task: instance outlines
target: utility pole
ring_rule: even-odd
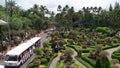
[[[6,8],[5,10],[6,12],[5,16],[6,18],[6,22],[8,22],[7,29],[8,27],[8,35],[10,46],[11,48],[11,41],[10,30],[10,26],[8,20],[8,5],[7,0],[5,0],[5,4]]]

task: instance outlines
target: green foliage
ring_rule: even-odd
[[[10,23],[11,29],[18,30],[22,29],[23,25],[22,20],[20,18],[14,17],[13,17]]]
[[[0,41],[0,51],[2,51],[2,45]]]
[[[99,58],[98,60],[97,58],[96,63],[94,68],[101,68],[101,63]]]
[[[47,68],[49,68],[50,65],[52,61],[57,55],[58,54],[53,54],[53,55],[50,59],[50,60],[47,64]]]
[[[44,48],[48,48],[49,47],[49,43],[48,42],[44,42],[43,45]]]
[[[103,61],[100,58],[97,59],[96,64],[94,68],[110,68],[110,62],[109,59],[107,58],[107,56],[103,58],[105,58]],[[103,62],[104,61],[104,62]]]
[[[110,62],[108,58],[106,57],[105,56],[104,68],[110,68]]]
[[[90,64],[90,65],[94,67],[95,65],[95,63],[96,61],[90,58],[88,58],[88,54],[83,55],[85,56],[81,56],[81,59],[85,61]]]
[[[92,67],[89,63],[85,63],[87,62],[85,61],[79,57],[75,57],[76,59],[88,68],[93,68],[93,65]]]
[[[35,54],[38,55],[42,55],[43,54],[43,50],[40,48],[35,48],[34,51]]]
[[[23,27],[21,28],[26,29],[31,29],[32,24],[30,19],[26,17],[22,17],[21,20],[22,18]]]
[[[34,68],[33,63],[29,63],[31,64],[28,64],[27,68],[33,68],[33,66]]]
[[[110,32],[110,28],[106,27],[97,27],[96,30],[96,32],[106,33]]]
[[[63,60],[59,60],[56,65],[56,68],[64,68],[65,66],[65,65]],[[80,65],[75,62],[71,65],[71,66],[75,68],[82,68]]]
[[[68,48],[67,48],[64,53],[66,55],[72,55],[73,53],[72,49]]]
[[[56,65],[56,68],[64,68],[64,61],[58,61]]]
[[[118,50],[113,52],[112,57],[114,59],[118,59],[120,62],[120,49],[118,49]]]
[[[48,60],[46,58],[42,58],[40,59],[41,63],[42,64],[47,64]]]

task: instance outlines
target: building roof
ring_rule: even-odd
[[[7,25],[8,23],[2,20],[0,20],[0,25]]]

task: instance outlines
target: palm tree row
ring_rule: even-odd
[[[84,7],[80,10],[75,12],[74,7],[70,7],[67,5],[63,7],[60,5],[58,5],[58,7],[57,11],[59,11],[59,13],[57,13],[55,17],[55,21],[57,22],[56,25],[57,26],[61,28],[62,26],[66,26],[64,28],[66,29],[80,27],[81,25],[85,27],[91,27],[93,28],[98,26],[102,26],[115,27],[119,27],[120,23],[119,24],[120,20],[119,14],[120,10],[120,7],[118,2],[116,2],[114,7],[114,9],[110,3],[110,5],[109,10],[105,10],[101,8],[103,7]],[[69,28],[68,26],[69,24]]]

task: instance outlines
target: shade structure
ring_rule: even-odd
[[[2,20],[0,20],[0,25],[7,25],[8,23]]]

